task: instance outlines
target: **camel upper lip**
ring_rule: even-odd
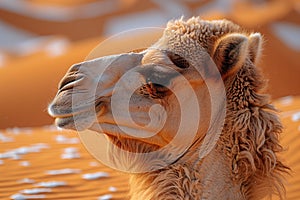
[[[96,119],[95,117],[98,115],[102,115],[100,114],[105,111],[104,106],[99,106],[95,108],[95,111],[92,107],[89,109],[84,109],[79,111],[75,113],[74,112],[68,113],[63,113],[58,115],[55,113],[48,112],[54,117],[55,117],[55,123],[58,127],[62,128],[75,130],[80,131],[87,129],[93,124]],[[94,111],[95,115],[92,114]]]
[[[55,118],[66,118],[71,117],[75,115],[77,115],[84,112],[91,110],[92,105],[89,105],[83,106],[79,108],[71,108],[73,107],[67,108],[58,108],[58,106],[51,105],[48,107],[48,111],[49,115]]]
[[[69,106],[65,106],[57,105],[54,103],[50,104],[49,108],[48,106],[48,111],[49,115],[55,118],[66,118],[81,114],[82,113],[92,111],[94,110],[97,114],[101,109],[104,102],[99,99],[92,103],[78,107]]]

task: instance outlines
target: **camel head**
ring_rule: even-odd
[[[117,148],[130,153],[144,153],[159,152],[146,162],[152,162],[159,166],[179,162],[185,153],[196,150],[199,145],[203,143],[205,137],[218,121],[222,124],[225,116],[226,98],[226,86],[245,63],[250,62],[255,63],[260,52],[261,42],[261,37],[259,33],[250,34],[243,32],[240,27],[227,20],[205,21],[198,18],[192,18],[186,21],[180,20],[169,22],[161,38],[152,46],[138,53],[127,53],[103,57],[73,65],[68,71],[59,84],[58,93],[49,107],[49,114],[55,118],[56,125],[61,128],[81,131],[89,129],[105,135],[112,144],[111,152],[116,157]],[[130,164],[132,167],[134,158],[131,158]],[[215,128],[215,132],[221,131]]]

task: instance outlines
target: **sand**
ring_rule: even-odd
[[[46,195],[45,199],[96,199],[101,196],[109,194],[113,195],[114,199],[123,199],[128,189],[127,176],[118,173],[102,165],[90,156],[79,141],[75,132],[61,131],[53,130],[49,127],[23,130],[7,130],[0,133],[13,140],[10,142],[1,142],[0,156],[5,157],[4,152],[15,150],[16,154],[8,158],[0,158],[2,162],[0,169],[1,176],[0,181],[0,199],[8,199],[15,194],[24,194],[24,190],[29,190],[35,188],[44,188],[51,189],[51,191],[38,193]],[[42,146],[42,149],[35,149],[36,152],[28,151],[29,146]]]

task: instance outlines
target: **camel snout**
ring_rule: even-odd
[[[66,129],[80,130],[84,130],[88,128],[97,121],[97,116],[103,115],[106,110],[107,105],[109,105],[114,88],[116,84],[124,74],[133,68],[140,65],[143,54],[128,53],[130,54],[122,54],[102,57],[72,65],[58,85],[58,91],[52,102],[48,107],[48,111],[49,115],[55,118],[55,124],[59,127]]]
[[[77,86],[79,82],[84,79],[84,74],[80,73],[80,70],[81,64],[76,64],[72,66],[60,82],[58,87],[58,91],[59,93],[63,91],[69,90],[74,88],[77,83]]]

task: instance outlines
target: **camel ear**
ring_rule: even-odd
[[[250,60],[254,63],[256,63],[260,56],[262,49],[262,37],[260,33],[254,33],[249,36],[249,56]]]
[[[213,59],[219,70],[222,76],[222,77],[226,77],[231,74],[239,70],[245,61],[248,54],[248,38],[244,35],[243,34],[233,33],[234,34],[229,34],[223,37],[219,40],[217,42],[215,46],[215,49],[213,53]]]

